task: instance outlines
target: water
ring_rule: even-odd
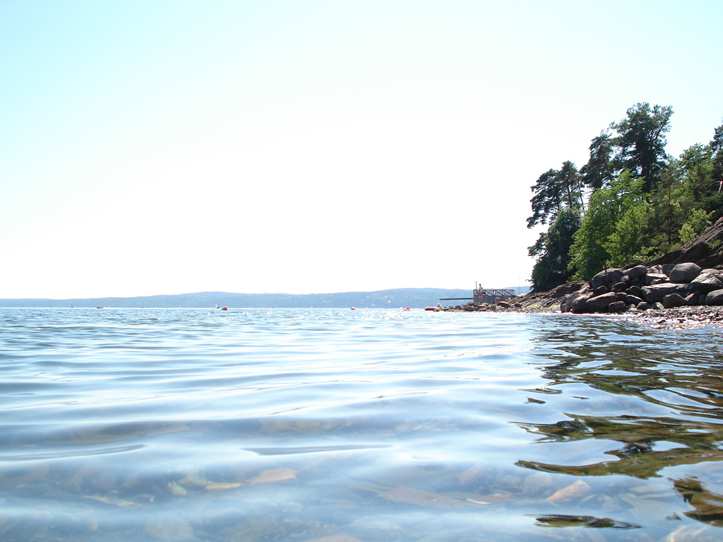
[[[723,363],[720,330],[655,331],[611,319],[509,314],[404,312],[393,310],[171,310],[1,309],[0,318],[0,541],[15,541],[406,541],[609,540],[674,541],[723,539]]]

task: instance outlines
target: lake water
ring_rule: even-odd
[[[663,332],[608,318],[508,314],[402,312],[398,310],[281,310],[0,309],[0,541],[382,541],[635,540],[648,541],[723,540],[723,354],[720,328]]]

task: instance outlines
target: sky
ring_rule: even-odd
[[[526,255],[538,232],[526,229],[531,186],[541,173],[568,160],[584,165],[590,140],[641,100],[674,107],[668,150],[674,155],[695,143],[707,143],[723,118],[723,1],[531,1],[212,1],[0,0],[0,297],[80,297],[148,295],[203,291],[312,293],[410,287],[472,288],[476,280],[489,287],[526,285],[534,261]]]

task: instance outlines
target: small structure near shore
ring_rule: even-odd
[[[500,301],[508,300],[516,296],[513,289],[484,289],[481,284],[475,282],[475,288],[473,292],[473,302],[477,304],[494,304]]]
[[[484,289],[480,283],[476,282],[472,297],[458,298],[441,298],[440,301],[450,301],[455,300],[459,301],[463,300],[470,301],[475,305],[482,305],[484,304],[493,305],[501,301],[508,300],[516,296],[514,290],[510,289]]]

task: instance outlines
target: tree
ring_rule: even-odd
[[[615,149],[613,140],[609,132],[603,132],[598,136],[593,138],[589,147],[590,157],[587,163],[580,171],[583,182],[594,190],[596,190],[606,185],[614,179],[615,175],[615,169],[612,160],[613,154]]]
[[[719,182],[723,179],[723,125],[720,125],[715,129],[713,138],[709,145],[710,148],[713,155],[713,173],[714,181]]]
[[[538,224],[545,224],[550,218],[555,216],[560,209],[562,197],[556,182],[558,171],[551,169],[540,175],[536,182],[531,188],[533,195],[531,199],[532,214],[527,220],[527,227],[530,228]]]
[[[535,244],[529,248],[529,254],[539,256],[532,270],[533,291],[542,291],[550,289],[563,283],[568,280],[572,273],[569,268],[570,264],[570,248],[572,244],[574,235],[580,224],[580,216],[575,209],[566,208],[559,213],[546,232],[542,233]]]
[[[665,148],[667,143],[666,135],[670,128],[670,120],[673,111],[671,107],[656,105],[651,107],[649,103],[638,103],[627,110],[626,118],[612,126],[617,133],[615,144],[618,148],[615,159],[619,168],[628,170],[635,176],[645,178],[645,191],[649,193],[658,182],[661,171],[667,160]]]
[[[647,231],[651,215],[651,207],[641,190],[636,196],[630,196],[638,201],[628,201],[628,206],[620,218],[616,221],[611,234],[602,244],[608,255],[607,265],[619,267],[632,262],[644,261],[650,257],[652,250],[648,244]]]
[[[653,220],[654,228],[651,227],[650,242],[656,253],[663,254],[673,249],[678,244],[678,232],[685,218],[685,210],[682,205],[684,188],[682,181],[683,172],[679,161],[674,160],[663,170],[658,183],[650,196],[653,212]]]
[[[579,211],[583,205],[583,181],[574,163],[570,161],[565,161],[562,165],[557,177],[557,183],[563,193],[565,204],[568,210]]]
[[[532,214],[527,220],[527,227],[531,228],[539,224],[552,223],[563,209],[579,209],[583,203],[582,179],[574,163],[566,160],[560,170],[550,169],[542,174],[531,188],[533,195],[531,201]]]
[[[576,233],[571,248],[569,271],[575,271],[577,276],[588,279],[614,261],[618,262],[628,253],[641,251],[646,247],[636,247],[631,238],[637,234],[641,239],[645,238],[631,226],[635,219],[642,216],[642,210],[632,211],[634,207],[641,206],[645,201],[643,180],[634,178],[627,170],[606,187],[598,190],[591,194],[587,210]],[[622,216],[626,222],[618,228],[617,223]]]
[[[691,213],[682,226],[679,233],[679,237],[682,244],[687,244],[705,230],[710,224],[710,217],[708,213],[701,209],[694,209]]]

